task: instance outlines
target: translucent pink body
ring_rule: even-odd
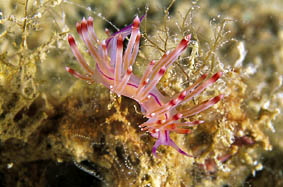
[[[132,72],[132,68],[139,50],[139,44],[141,36],[139,27],[141,19],[136,17],[132,24],[122,29],[105,40],[99,41],[93,28],[93,20],[90,16],[88,19],[84,19],[76,25],[80,37],[84,42],[87,47],[89,52],[96,63],[96,69],[90,67],[81,54],[73,37],[69,34],[68,39],[72,51],[78,62],[87,74],[81,74],[66,66],[67,71],[77,78],[91,82],[97,81],[103,84],[117,94],[132,98],[140,104],[148,121],[140,125],[141,130],[149,132],[157,140],[152,150],[155,156],[157,148],[161,145],[167,145],[173,147],[179,152],[187,156],[191,156],[178,147],[170,137],[170,132],[185,134],[191,133],[188,127],[202,123],[204,121],[180,122],[181,118],[192,116],[205,110],[213,105],[222,99],[223,95],[217,96],[189,109],[177,111],[176,107],[181,104],[189,101],[194,97],[200,94],[203,90],[216,81],[223,74],[219,71],[209,79],[205,80],[207,76],[206,74],[202,75],[195,83],[180,93],[170,98],[162,95],[158,90],[156,86],[168,67],[179,57],[189,44],[191,36],[189,35],[184,38],[175,49],[163,55],[159,62],[151,61],[148,65],[142,77],[138,78]],[[123,52],[123,41],[129,34],[130,36],[126,49]]]

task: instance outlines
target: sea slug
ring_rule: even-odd
[[[139,45],[141,37],[140,28],[140,23],[143,18],[136,17],[132,24],[111,35],[105,40],[99,41],[93,27],[93,18],[89,17],[88,19],[83,18],[81,22],[76,25],[77,31],[81,39],[87,47],[88,51],[96,63],[96,69],[90,67],[80,52],[72,35],[68,35],[68,42],[75,57],[86,73],[82,74],[66,66],[68,72],[77,78],[90,82],[97,82],[101,83],[117,94],[125,96],[134,99],[140,104],[144,116],[148,118],[146,122],[140,125],[141,130],[149,132],[153,137],[157,139],[152,149],[152,153],[156,156],[156,150],[161,145],[167,145],[172,147],[182,154],[187,156],[191,156],[178,147],[170,137],[171,132],[182,134],[187,134],[191,132],[189,127],[203,123],[205,121],[199,121],[183,122],[181,119],[197,114],[211,107],[223,98],[222,94],[205,101],[200,104],[190,108],[178,111],[176,107],[191,100],[195,97],[199,95],[202,91],[215,82],[221,77],[222,72],[215,73],[211,78],[207,79],[207,74],[202,74],[195,83],[188,87],[180,93],[172,97],[167,97],[160,93],[156,86],[168,68],[181,54],[187,48],[192,35],[188,35],[182,39],[177,47],[173,50],[166,53],[157,61],[151,61],[148,65],[142,77],[139,78],[133,74],[133,68],[139,49]],[[127,46],[123,51],[123,42],[128,35],[130,36]]]

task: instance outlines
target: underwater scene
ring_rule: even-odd
[[[277,0],[142,0],[0,0],[0,187],[146,187],[283,187],[283,86],[283,0]]]

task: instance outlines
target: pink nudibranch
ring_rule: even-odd
[[[96,69],[90,67],[80,52],[72,35],[68,36],[69,45],[76,59],[86,73],[81,74],[66,66],[66,70],[75,77],[87,81],[92,82],[96,81],[101,83],[117,94],[132,98],[138,102],[144,110],[144,115],[149,119],[144,123],[139,126],[142,131],[147,131],[157,140],[151,151],[155,156],[157,148],[161,145],[167,145],[172,147],[182,154],[190,156],[176,145],[170,137],[171,132],[182,134],[188,134],[191,130],[187,128],[202,123],[205,121],[180,122],[180,118],[185,118],[199,113],[211,107],[222,99],[224,95],[219,95],[191,108],[178,111],[176,107],[191,100],[202,92],[206,88],[214,83],[221,77],[222,73],[218,72],[210,78],[206,80],[207,74],[203,75],[193,84],[180,93],[170,98],[163,95],[159,92],[156,86],[168,68],[181,54],[187,47],[191,38],[191,34],[184,37],[176,48],[170,52],[165,53],[159,61],[151,61],[140,79],[133,74],[133,65],[136,59],[139,49],[139,45],[141,37],[140,30],[140,23],[143,18],[136,17],[132,24],[122,29],[118,32],[113,34],[105,40],[100,41],[97,37],[93,28],[93,18],[89,17],[86,21],[85,17],[81,22],[76,25],[77,31],[81,39],[85,44],[90,54],[96,63]],[[130,36],[126,49],[123,51],[123,41],[129,34]]]

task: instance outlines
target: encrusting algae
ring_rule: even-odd
[[[243,22],[233,20],[243,20],[238,12],[245,4],[223,3],[227,10],[232,10],[230,18],[214,15],[218,11],[224,12],[212,2],[168,2],[167,8],[158,8],[158,6],[166,7],[157,1],[149,5],[141,15],[146,15],[140,25],[140,47],[130,73],[142,78],[149,61],[160,59],[168,51],[173,51],[178,45],[182,38],[191,34],[190,42],[182,54],[178,54],[173,64],[166,71],[158,84],[155,93],[171,98],[196,82],[200,76],[206,74],[210,77],[217,72],[222,72],[222,76],[191,101],[177,107],[175,111],[182,111],[198,105],[205,101],[223,94],[223,98],[198,114],[184,118],[179,122],[186,123],[193,121],[205,121],[204,123],[185,128],[192,133],[183,135],[171,133],[170,138],[187,153],[194,157],[187,157],[168,146],[160,146],[156,152],[158,157],[151,155],[155,139],[148,133],[141,131],[139,127],[148,120],[139,104],[131,98],[117,95],[114,91],[121,90],[121,84],[111,91],[95,80],[90,85],[83,81],[77,81],[65,72],[64,65],[79,70],[66,41],[69,33],[74,33],[74,24],[83,14],[86,18],[89,14],[94,17],[96,36],[100,38],[108,38],[104,32],[105,18],[95,11],[70,1],[50,1],[46,2],[26,1],[24,5],[8,8],[17,1],[0,2],[1,15],[0,26],[0,96],[0,149],[1,163],[0,178],[3,185],[38,186],[54,185],[59,180],[52,176],[62,176],[67,179],[60,182],[70,186],[82,185],[119,186],[241,186],[248,176],[255,175],[257,171],[264,170],[264,163],[261,159],[263,154],[268,155],[274,146],[274,150],[280,153],[282,146],[276,141],[278,124],[282,118],[277,115],[283,104],[280,98],[282,75],[280,63],[283,59],[279,51],[283,49],[280,37],[283,32],[277,25],[283,14],[271,9],[267,12],[257,3],[258,12],[251,12],[264,18],[273,15],[272,28],[269,32],[269,24],[263,25],[263,34],[254,27],[259,24],[252,16],[246,17],[252,25],[248,26]],[[260,44],[268,39],[274,42],[278,36],[277,48],[269,48],[274,55],[269,58],[264,52],[265,46],[256,47],[257,42]],[[77,42],[78,47],[89,65],[95,69],[95,63],[89,56],[84,45]],[[124,46],[129,45],[131,39],[124,39]],[[129,18],[134,19],[134,13],[130,11]],[[251,11],[245,8],[242,15]],[[131,23],[128,18],[123,24]],[[271,74],[272,66],[276,73]],[[104,11],[102,6],[96,10]],[[250,32],[259,34],[250,36]],[[107,17],[107,10],[102,14]],[[112,14],[114,10],[109,12],[109,18]]]

